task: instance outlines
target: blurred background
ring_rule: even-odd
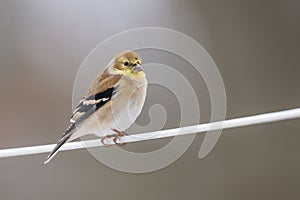
[[[0,0],[0,90],[1,94],[0,105],[0,149],[54,143],[55,143],[67,126],[72,109],[72,90],[76,74],[82,61],[95,46],[113,34],[129,29],[147,26],[156,26],[174,29],[190,36],[202,44],[214,60],[222,75],[226,89],[227,101],[227,118],[231,118],[298,107],[300,100],[299,84],[300,44],[300,2],[291,0],[226,0],[199,1],[159,0],[109,0],[95,1],[73,0],[51,1],[25,0]],[[300,173],[299,119],[282,122],[225,130],[212,152],[203,160],[198,160],[198,153],[204,134],[198,134],[192,145],[181,158],[171,165],[161,170],[145,174],[129,174],[113,170],[100,163],[85,150],[68,151],[60,154],[48,165],[43,164],[46,154],[0,159],[0,191],[1,199],[9,200],[20,199],[28,200],[37,199],[134,199],[221,199],[225,200],[240,199],[299,199]],[[210,101],[206,86],[201,77],[194,76],[191,66],[177,57],[157,51],[141,51],[144,62],[166,62],[171,66],[182,71],[191,82],[200,100],[201,122],[207,122],[210,117]],[[164,128],[177,127],[180,114],[177,103],[171,93],[161,91],[161,88],[151,87],[142,115],[138,119],[137,124],[144,125],[149,124],[148,109],[153,104],[161,103],[169,114]],[[141,151],[158,148],[166,144],[169,139],[129,144],[124,148]]]

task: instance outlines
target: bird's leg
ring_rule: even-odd
[[[124,132],[120,131],[116,129],[112,129],[112,131],[113,131],[119,136],[128,136],[128,134]]]
[[[111,144],[105,144],[105,140],[108,139],[112,138],[113,136],[112,135],[108,135],[106,136],[101,138],[101,142],[103,146],[109,147],[113,145]],[[116,136],[114,136],[114,137],[115,137]],[[114,140],[114,142],[115,142],[115,141]]]
[[[116,134],[116,135],[113,139],[113,140],[115,143],[116,144],[121,145],[119,146],[123,146],[127,143],[117,143],[117,140],[121,138],[120,137],[128,135],[127,133],[119,131],[120,130],[112,129]]]

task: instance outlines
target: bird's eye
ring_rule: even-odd
[[[129,61],[128,63],[127,61],[123,63],[126,67],[127,66],[129,65]]]

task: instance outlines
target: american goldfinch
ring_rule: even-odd
[[[141,112],[146,97],[147,87],[147,82],[145,74],[141,66],[142,61],[139,55],[132,51],[126,51],[115,56],[105,69],[90,86],[85,96],[80,101],[77,107],[76,107],[70,120],[70,125],[64,133],[44,163],[48,163],[56,154],[62,145],[68,142],[87,134],[94,134],[103,139],[113,136],[116,138],[123,135],[123,131],[129,128],[134,122]]]

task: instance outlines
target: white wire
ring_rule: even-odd
[[[163,138],[181,135],[211,131],[221,129],[220,126],[213,126],[217,124],[223,123],[222,129],[227,129],[232,128],[266,123],[291,119],[300,118],[300,108],[296,108],[283,111],[269,113],[250,116],[227,120],[219,122],[215,122],[197,125],[178,128],[144,133],[126,136],[121,137],[118,141],[118,143],[126,143],[142,141]],[[48,145],[44,145],[24,147],[5,149],[0,150],[0,158],[11,157],[17,156],[30,155],[50,152],[54,148],[55,144]],[[98,139],[81,142],[71,142],[64,145],[60,150],[61,151],[103,146],[103,145],[99,139]],[[107,144],[114,144],[113,139],[108,139],[104,142]]]

